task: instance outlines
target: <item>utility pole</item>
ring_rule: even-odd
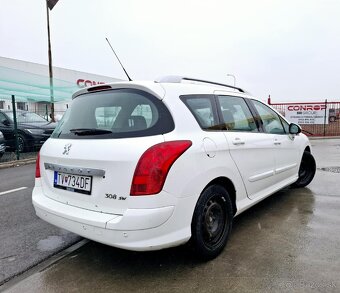
[[[52,60],[50,33],[49,14],[49,8],[51,11],[58,1],[59,0],[46,0],[47,21],[48,41],[48,51],[49,71],[49,77],[51,102],[51,116],[52,122],[55,122],[54,111],[54,99],[53,80]]]

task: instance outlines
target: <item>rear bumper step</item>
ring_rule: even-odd
[[[40,187],[35,187],[33,190],[32,200],[37,216],[54,225],[65,229],[92,240],[113,246],[130,250],[142,251],[143,250],[155,250],[178,245],[187,241],[190,237],[190,231],[186,228],[174,231],[168,227],[168,223],[175,210],[173,206],[151,209],[127,209],[124,215],[114,215],[97,212],[71,206],[58,202],[45,196]]]

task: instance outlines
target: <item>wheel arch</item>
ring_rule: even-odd
[[[225,188],[228,192],[230,196],[230,199],[232,203],[233,213],[233,215],[235,215],[237,211],[236,200],[236,191],[235,187],[233,183],[229,178],[220,176],[214,179],[207,184],[203,190],[203,191],[212,185],[219,185]]]

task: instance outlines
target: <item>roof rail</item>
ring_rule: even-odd
[[[241,88],[233,86],[227,84],[219,83],[211,81],[204,80],[200,79],[192,78],[180,76],[165,76],[155,80],[155,82],[162,83],[180,83],[183,81],[194,81],[204,83],[212,84],[216,85],[230,88],[235,89],[243,93],[245,93],[245,91]]]

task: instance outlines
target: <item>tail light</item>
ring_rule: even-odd
[[[36,161],[36,165],[35,178],[39,178],[41,177],[40,170],[40,153],[39,151],[37,157]]]
[[[192,144],[192,142],[188,140],[182,140],[178,141],[173,141],[156,144],[145,151],[139,160],[134,173],[130,194],[133,196],[158,194],[162,190],[165,180],[170,169],[173,164]]]

